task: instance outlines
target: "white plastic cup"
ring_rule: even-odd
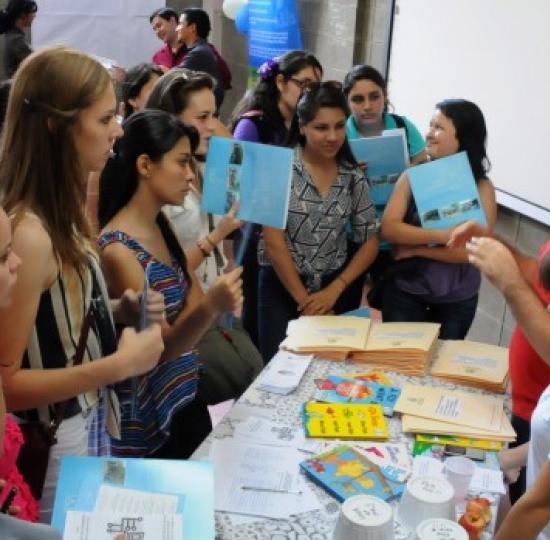
[[[378,498],[368,495],[357,495],[349,498],[342,504],[336,525],[333,534],[333,540],[394,540],[394,534],[393,511],[389,504]]]
[[[436,518],[423,521],[417,526],[415,540],[468,540],[468,534],[465,529],[455,522],[451,520]]]
[[[398,518],[401,524],[408,528],[412,534],[421,522],[430,518],[440,518],[452,520],[456,518],[454,495],[454,490],[451,484],[443,477],[418,476],[408,481],[398,506]]]
[[[456,502],[461,502],[465,500],[476,465],[471,459],[461,456],[453,456],[447,458],[444,463],[444,474],[455,490],[455,498]]]

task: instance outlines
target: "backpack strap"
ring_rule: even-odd
[[[411,155],[411,151],[409,137],[409,131],[406,123],[403,117],[399,115],[393,113],[389,113],[389,114],[394,120],[398,128],[403,128],[405,131],[407,144],[407,148],[409,153],[409,157]]]

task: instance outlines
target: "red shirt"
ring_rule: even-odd
[[[550,383],[550,367],[540,357],[536,351],[532,348],[519,325],[516,326],[509,348],[510,375],[512,386],[512,412],[517,416],[525,420],[530,421],[532,413],[541,394]],[[550,303],[550,293],[543,288],[537,275],[535,286],[535,290],[542,302],[546,305]],[[539,262],[550,249],[550,238],[542,247],[539,254]]]
[[[186,50],[185,45],[179,48],[176,53],[173,53],[171,47],[166,44],[153,55],[152,62],[157,65],[164,66],[171,69],[172,68],[179,65],[183,60]]]

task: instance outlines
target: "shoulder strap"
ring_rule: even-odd
[[[401,128],[405,130],[408,151],[410,156],[411,147],[410,149],[409,134],[409,133],[407,125],[403,117],[399,115],[393,113],[389,113],[390,115],[394,120],[398,128]]]

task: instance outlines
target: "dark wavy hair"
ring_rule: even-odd
[[[125,118],[129,117],[135,111],[129,100],[137,97],[143,88],[149,81],[153,75],[158,75],[159,79],[164,73],[160,67],[151,63],[141,63],[130,68],[126,73],[124,80],[121,85],[122,89],[122,100],[124,104]]]
[[[466,151],[476,181],[485,178],[491,166],[489,159],[486,152],[487,132],[485,120],[480,108],[473,102],[463,99],[446,99],[436,104],[436,109],[440,110],[444,115],[452,121],[456,131],[456,137],[459,143],[459,151]]]
[[[307,67],[311,67],[322,76],[323,72],[322,66],[316,57],[307,51],[297,50],[291,50],[277,59],[277,67],[273,69],[268,77],[258,79],[253,89],[246,93],[233,111],[230,123],[231,132],[235,128],[242,115],[252,110],[261,110],[264,118],[274,131],[274,138],[283,141],[287,139],[288,133],[285,122],[278,105],[280,94],[276,84],[276,75],[281,74],[286,83],[293,76]]]
[[[199,140],[199,135],[195,128],[185,124],[172,115],[163,111],[145,109],[132,115],[123,122],[124,135],[116,143],[114,156],[109,159],[100,177],[100,186],[98,215],[100,226],[104,227],[130,200],[138,188],[138,175],[136,163],[139,156],[145,154],[154,162],[158,162],[183,138],[189,139],[192,153],[196,150]]]
[[[298,102],[296,113],[291,126],[287,145],[293,147],[299,144],[303,147],[306,143],[305,136],[300,133],[300,126],[306,125],[313,120],[321,108],[335,108],[340,109],[347,118],[350,113],[349,107],[346,99],[343,93],[341,84],[337,81],[326,81],[319,83],[314,83],[307,87]],[[351,150],[347,137],[336,155],[336,159],[339,164],[351,166],[359,166]]]
[[[206,88],[213,91],[215,84],[213,78],[209,75],[203,72],[193,71],[183,68],[173,68],[159,79],[155,84],[146,102],[145,108],[152,109],[162,110],[174,115],[179,115],[189,106],[189,97],[193,93]]]
[[[387,82],[383,75],[378,70],[371,66],[363,64],[364,65],[355,65],[345,76],[343,84],[343,91],[347,99],[353,87],[359,80],[367,80],[371,81],[382,89],[385,101],[384,112],[387,112],[389,103],[388,104],[387,89]]]
[[[9,1],[6,7],[0,11],[0,34],[4,33],[12,27],[17,19],[23,14],[36,13],[38,9],[37,3],[33,0],[9,0]]]

